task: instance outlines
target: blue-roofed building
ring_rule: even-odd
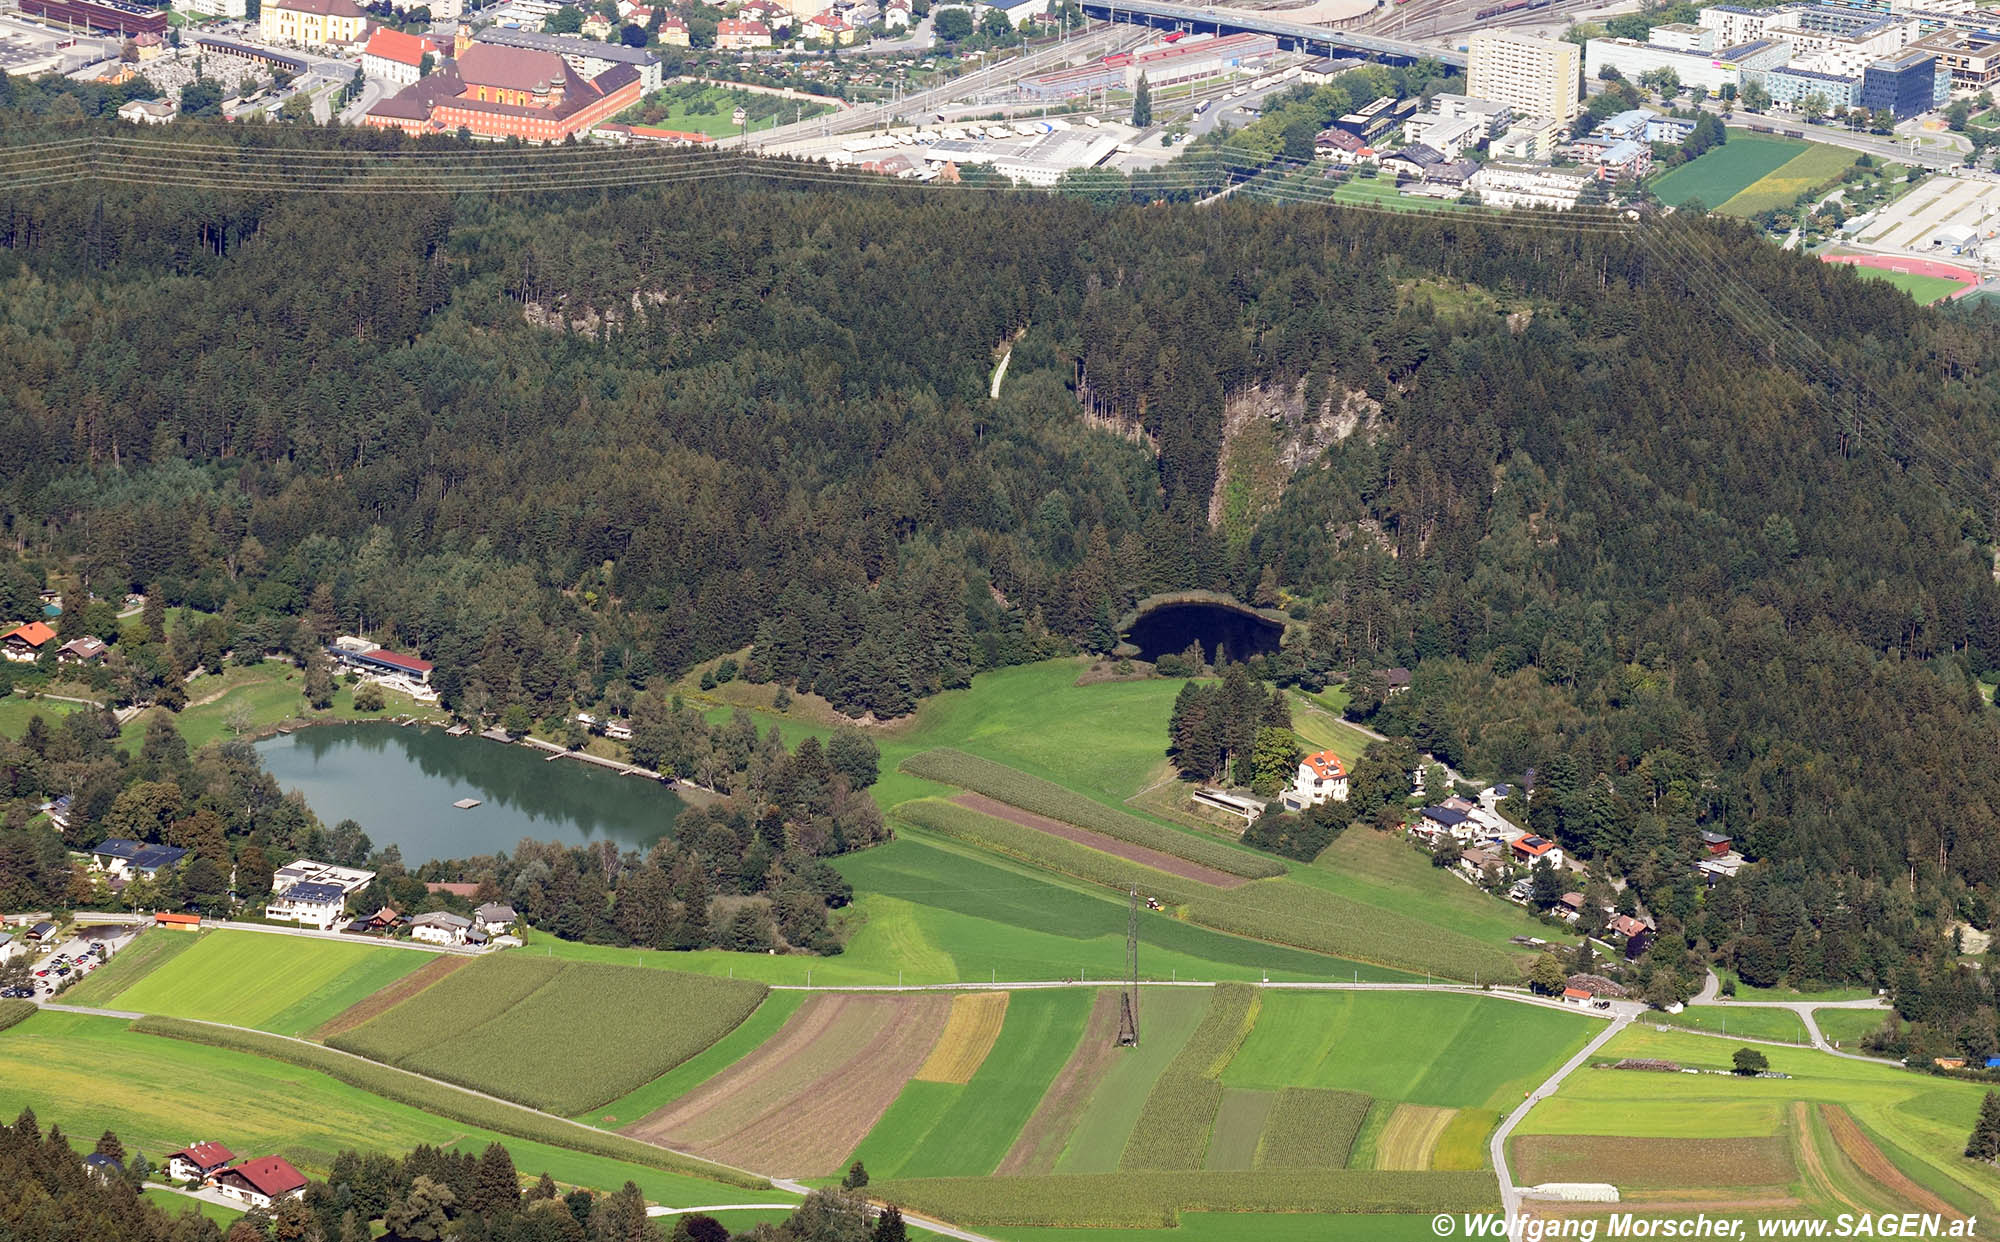
[[[189,851],[178,847],[146,844],[123,839],[108,839],[93,850],[93,869],[111,876],[129,878],[135,875],[153,876],[162,869],[170,870],[181,863]]]
[[[1477,826],[1466,812],[1449,806],[1433,805],[1421,809],[1419,822],[1412,831],[1428,836],[1435,840],[1447,836],[1462,842],[1471,840],[1477,831]]]
[[[292,922],[331,931],[343,918],[348,892],[338,883],[302,882],[290,885],[267,904],[265,915],[268,920]]]
[[[88,1171],[102,1180],[112,1181],[123,1176],[124,1167],[120,1161],[113,1157],[101,1153],[94,1152],[84,1157],[84,1165]]]

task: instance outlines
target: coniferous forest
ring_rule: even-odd
[[[1113,619],[1153,593],[1201,587],[1287,608],[1299,625],[1264,675],[1313,687],[1344,675],[1371,723],[1470,773],[1535,775],[1534,825],[1631,880],[1673,944],[1766,978],[1894,983],[1942,1022],[1991,1021],[1991,993],[1946,975],[1947,922],[1988,926],[2000,867],[2000,731],[1976,681],[2000,662],[1990,459],[2000,441],[2000,338],[1978,310],[1921,311],[1895,290],[1772,248],[1728,222],[1644,221],[1625,229],[1222,204],[1105,208],[1062,197],[795,186],[777,178],[555,195],[298,195],[82,186],[0,193],[0,519],[20,563],[0,577],[1,612],[58,564],[101,595],[135,589],[213,613],[211,646],[302,652],[336,632],[366,632],[434,659],[446,705],[480,714],[519,704],[541,717],[748,647],[744,674],[887,719],[985,669],[1114,643]],[[1284,394],[1327,428],[1270,503],[1220,522],[1226,417],[1254,393]],[[122,696],[147,701],[205,654],[172,643],[119,656]],[[1685,862],[1709,827],[1768,864],[1702,895]],[[1412,692],[1385,699],[1373,669],[1412,668]],[[1753,289],[1778,315],[1745,315],[1730,290]],[[1000,397],[987,395],[1000,349],[1012,350]]]

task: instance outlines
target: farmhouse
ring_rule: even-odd
[[[1349,796],[1348,776],[1339,757],[1330,750],[1323,750],[1302,758],[1296,773],[1293,786],[1285,793],[1284,802],[1288,809],[1298,809],[1330,801],[1346,801]]]
[[[170,1154],[166,1157],[166,1167],[169,1177],[175,1181],[190,1181],[207,1182],[224,1169],[235,1157],[227,1147],[217,1142],[199,1142]]]
[[[444,945],[461,945],[466,943],[467,935],[472,928],[472,921],[462,916],[447,912],[435,912],[416,916],[411,923],[411,937],[417,940]]]
[[[311,926],[323,931],[330,930],[339,922],[344,912],[346,893],[336,884],[305,882],[293,884],[271,900],[266,907],[266,918],[270,920],[296,922],[303,926]]]
[[[299,1195],[307,1183],[306,1178],[281,1157],[269,1156],[247,1160],[233,1168],[224,1169],[213,1178],[216,1190],[225,1196],[240,1201],[251,1207],[267,1207],[277,1200]]]
[[[518,918],[517,912],[509,905],[490,902],[477,907],[474,912],[475,926],[480,930],[492,933],[505,932]]]
[[[37,658],[41,650],[56,637],[54,631],[42,621],[32,621],[16,627],[0,635],[0,654],[9,660],[17,662],[30,662]]]

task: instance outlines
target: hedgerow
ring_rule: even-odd
[[[1244,984],[1219,984],[1201,1023],[1155,1082],[1121,1157],[1121,1170],[1195,1170],[1201,1167],[1224,1092],[1219,1076],[1253,1027],[1261,998],[1256,990]]]
[[[1230,1172],[1178,1171],[892,1180],[870,1183],[869,1197],[969,1227],[1016,1226],[1146,1228],[1175,1226],[1180,1212],[1399,1213],[1453,1213],[1486,1210],[1498,1205],[1497,1185],[1489,1172],[1420,1172],[1338,1169],[1331,1170]],[[1327,1236],[1344,1236],[1337,1226]]]
[[[1111,808],[1056,784],[1000,764],[948,748],[939,748],[915,754],[901,765],[906,772],[942,783],[959,786],[1041,815],[1241,877],[1262,878],[1282,875],[1287,870],[1282,863],[1172,829]]]
[[[38,1006],[32,1001],[11,998],[0,1000],[0,1031],[3,1031],[23,1021],[37,1011]]]
[[[1341,1168],[1347,1163],[1353,1142],[1373,1102],[1368,1095],[1350,1091],[1289,1087],[1281,1091],[1260,1135],[1253,1166],[1260,1170],[1313,1169]]]
[[[132,1030],[266,1057],[321,1072],[359,1090],[448,1119],[511,1136],[593,1155],[752,1189],[769,1189],[769,1180],[495,1099],[488,1098],[353,1055],[301,1041],[254,1031],[150,1015],[133,1023]],[[566,1059],[550,1048],[550,1059]]]

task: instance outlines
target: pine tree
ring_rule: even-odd
[[[1965,1153],[1968,1158],[1990,1161],[2000,1158],[2000,1094],[1990,1090],[1985,1095],[1976,1124],[1969,1138]]]
[[[1149,127],[1152,123],[1153,108],[1150,84],[1146,75],[1141,73],[1135,91],[1131,122],[1133,126],[1141,128]]]
[[[469,1203],[471,1210],[482,1214],[511,1213],[518,1210],[520,1201],[519,1178],[509,1151],[497,1141],[489,1144],[482,1154]]]
[[[898,1208],[893,1204],[884,1208],[879,1217],[873,1235],[873,1242],[906,1242],[907,1230],[902,1214]]]

